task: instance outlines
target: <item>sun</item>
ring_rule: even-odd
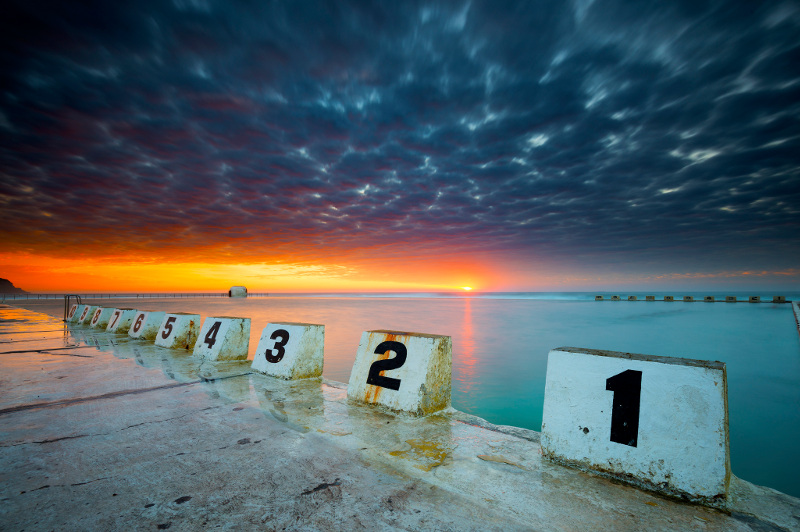
[[[466,291],[471,291],[472,289],[472,287],[466,286],[460,288],[463,290]]]

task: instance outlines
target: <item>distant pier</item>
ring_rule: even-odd
[[[672,295],[665,295],[660,298],[654,295],[647,295],[643,298],[635,295],[624,296],[616,295],[607,296],[601,295],[595,295],[594,301],[645,301],[649,302],[656,301],[671,302],[675,301],[690,302],[717,302],[734,303],[738,302],[755,303],[771,303],[775,304],[790,303],[785,296],[778,295],[773,296],[771,300],[761,298],[761,296],[750,296],[746,298],[739,298],[736,296],[726,296],[722,297],[712,296],[705,296],[701,299],[689,295],[677,297]]]

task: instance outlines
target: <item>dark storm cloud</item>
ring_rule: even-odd
[[[655,6],[640,2],[402,2],[381,4],[350,2],[230,2],[178,0],[172,2],[12,3],[0,25],[0,221],[7,248],[53,251],[96,241],[107,249],[173,250],[184,246],[196,255],[230,240],[238,254],[255,256],[290,252],[301,258],[367,249],[395,241],[418,247],[594,259],[611,252],[634,261],[690,264],[689,255],[720,265],[785,267],[800,258],[798,143],[800,136],[800,5],[796,2],[674,2]]]

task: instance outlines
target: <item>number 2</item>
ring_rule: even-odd
[[[275,340],[281,338],[275,344],[272,349],[266,349],[265,354],[266,360],[271,363],[278,363],[284,356],[285,352],[284,348],[288,342],[290,337],[289,332],[283,329],[277,329],[271,334],[270,339]],[[277,352],[274,356],[272,353],[274,348]]]
[[[375,354],[383,354],[389,351],[393,351],[396,356],[392,358],[378,360],[372,363],[369,370],[367,378],[367,384],[378,386],[394,390],[399,390],[401,380],[396,378],[388,377],[379,374],[382,371],[386,371],[400,368],[405,363],[407,356],[407,350],[405,345],[399,342],[393,341],[386,341],[379,344],[374,351]]]
[[[606,379],[606,391],[613,391],[612,410],[610,436],[610,441],[630,446],[637,447],[638,439],[638,431],[640,412],[640,403],[642,372],[635,370],[627,370]]]
[[[168,318],[164,326],[164,330],[162,332],[162,338],[167,339],[171,334],[173,330],[172,324],[178,319],[174,316]]]

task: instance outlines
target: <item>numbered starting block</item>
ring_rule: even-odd
[[[250,319],[234,317],[208,317],[204,322],[197,341],[193,350],[193,356],[213,360],[246,360],[248,356],[250,329]]]
[[[112,313],[116,309],[104,307],[98,307],[95,311],[90,321],[90,327],[93,328],[105,329],[107,326]]]
[[[541,441],[544,456],[556,462],[605,474],[644,488],[698,502],[713,502],[727,497],[730,479],[726,368],[722,362],[704,361],[565,347],[550,351],[548,358]]]
[[[82,304],[73,304],[71,307],[66,320],[68,322],[73,323],[77,321],[86,306]]]
[[[449,336],[377,330],[364,332],[360,342],[348,386],[348,400],[384,406],[390,409],[420,415],[429,414],[450,406],[452,361],[452,342]]]
[[[324,339],[324,325],[300,323],[270,323],[263,330],[252,365],[253,370],[275,377],[289,380],[321,377],[323,369]]]
[[[142,311],[140,310],[136,312],[128,332],[130,338],[154,341],[166,313],[162,311],[153,312],[151,311]]]
[[[98,307],[97,306],[85,305],[83,309],[79,315],[76,323],[83,325],[89,323]]]
[[[200,314],[178,313],[166,313],[154,341],[156,346],[168,348],[193,349],[198,337],[200,318]]]
[[[127,333],[132,325],[133,319],[137,313],[136,309],[124,308],[116,308],[118,309],[113,309],[106,328],[106,332],[121,333]]]

